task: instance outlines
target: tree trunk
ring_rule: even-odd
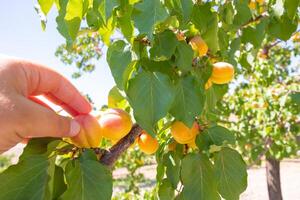
[[[281,184],[280,177],[280,161],[277,160],[272,158],[267,158],[266,161],[266,170],[267,184],[268,188],[269,200],[282,200]]]

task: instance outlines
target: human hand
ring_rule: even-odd
[[[91,111],[91,107],[88,102],[68,80],[56,72],[39,64],[24,60],[0,56],[0,154],[8,150],[26,138],[43,137],[72,137],[78,134],[80,130],[80,126],[76,121],[66,117],[60,116],[50,109],[40,105],[29,99],[32,96],[43,95],[48,99],[62,108],[73,116],[80,114],[86,114]]]

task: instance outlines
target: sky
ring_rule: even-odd
[[[36,1],[30,0],[2,0],[0,8],[0,54],[1,54],[33,60],[43,64],[57,71],[69,80],[84,94],[89,94],[97,106],[100,106],[107,103],[107,96],[110,89],[114,86],[114,82],[110,72],[110,70],[106,62],[105,53],[96,66],[96,70],[92,73],[88,74],[84,74],[80,79],[72,79],[71,76],[75,69],[75,67],[65,66],[54,54],[57,47],[61,44],[65,42],[63,37],[58,32],[56,29],[56,20],[57,12],[55,7],[52,8],[47,18],[47,26],[45,31],[42,30],[39,17],[34,9]]]

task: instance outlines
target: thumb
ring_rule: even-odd
[[[22,97],[22,103],[20,103],[22,107],[24,114],[25,119],[24,120],[24,130],[20,133],[24,138],[37,137],[73,137],[77,135],[80,131],[80,127],[79,123],[72,119],[68,117],[61,116],[57,114],[52,110],[46,107],[37,101],[31,98],[31,100]]]

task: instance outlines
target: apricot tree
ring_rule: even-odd
[[[17,165],[13,165],[0,175],[0,199],[112,199],[112,181],[111,168],[119,157],[123,153],[137,140],[142,151],[149,154],[156,152],[157,170],[156,180],[159,199],[184,199],[188,200],[201,199],[209,200],[220,199],[238,199],[247,186],[247,178],[246,165],[241,156],[234,148],[236,144],[235,134],[221,125],[219,113],[216,105],[227,91],[229,82],[234,78],[234,71],[238,71],[246,67],[241,60],[249,50],[255,55],[260,51],[263,41],[288,40],[296,30],[298,23],[298,12],[299,0],[254,1],[242,0],[228,1],[168,0],[61,0],[54,1],[38,0],[39,4],[37,10],[42,18],[42,27],[46,26],[45,17],[54,4],[58,12],[56,20],[59,33],[66,39],[66,48],[72,52],[81,52],[75,61],[79,69],[90,72],[95,66],[89,63],[89,58],[101,55],[96,41],[101,41],[107,48],[106,58],[116,85],[108,95],[108,106],[112,108],[126,110],[125,116],[115,110],[102,116],[97,120],[91,119],[86,121],[77,116],[82,124],[82,139],[76,140],[48,138],[31,140],[25,149]],[[112,146],[106,150],[97,140],[92,143],[80,143],[84,140],[93,140],[98,131],[100,136],[112,141]],[[72,63],[72,55],[63,48],[59,50],[64,55],[63,60]],[[84,40],[91,41],[91,45],[80,45],[88,43]],[[82,48],[88,49],[86,54],[82,52]],[[132,125],[129,132],[128,124]]]

